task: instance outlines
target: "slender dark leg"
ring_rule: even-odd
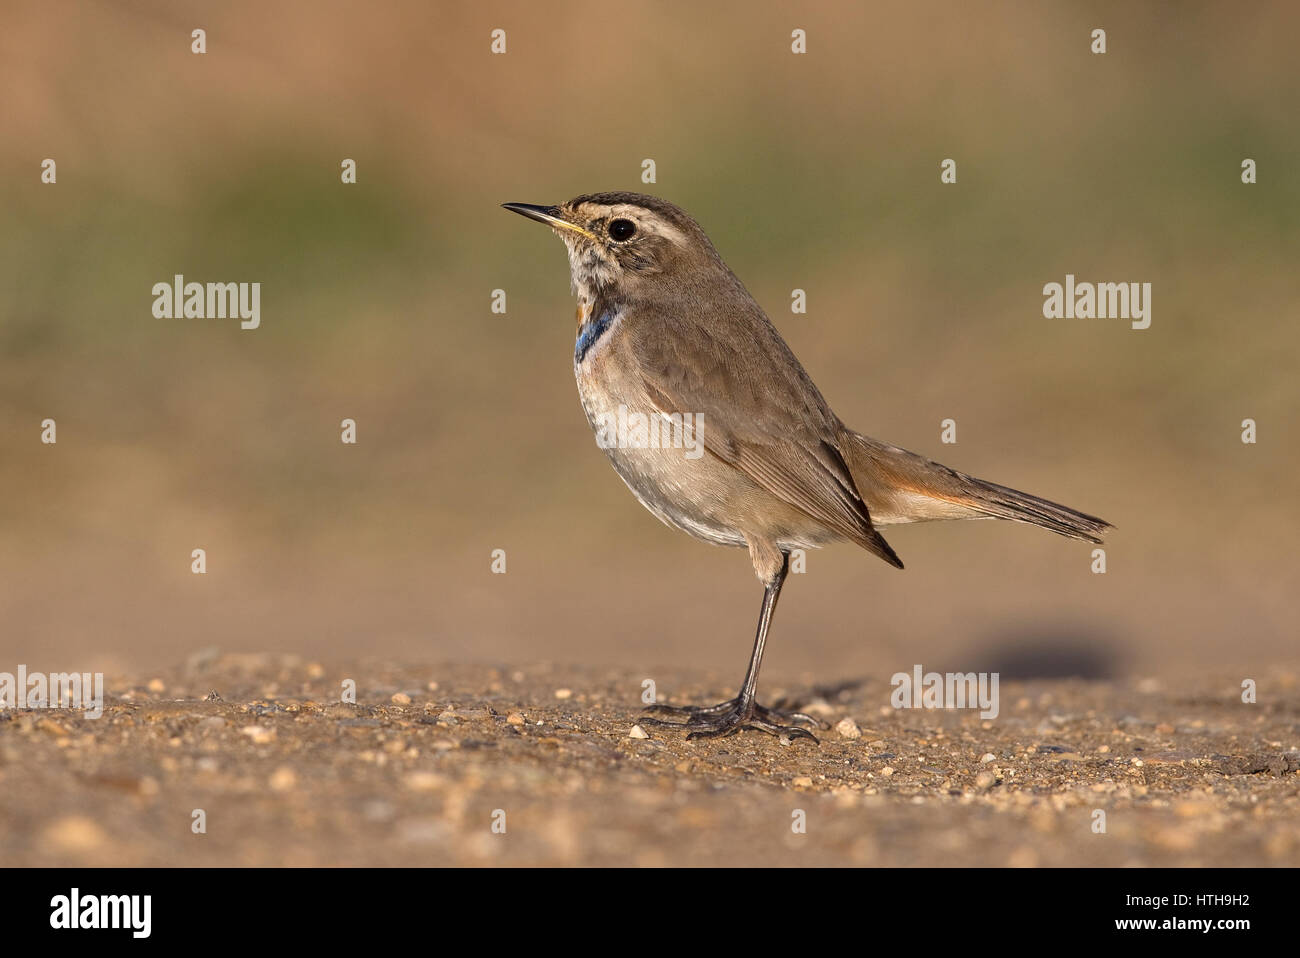
[[[816,737],[806,730],[783,722],[801,722],[825,728],[826,724],[811,716],[797,712],[782,712],[759,705],[756,701],[756,687],[770,624],[788,568],[788,555],[783,553],[781,567],[773,582],[765,588],[753,651],[741,690],[736,698],[707,707],[654,705],[648,707],[645,711],[658,711],[687,716],[687,721],[674,723],[651,719],[642,720],[652,724],[681,727],[689,730],[688,738],[724,736],[734,734],[744,728],[751,728],[792,739],[807,738],[817,742]]]

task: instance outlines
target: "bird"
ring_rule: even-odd
[[[555,206],[505,202],[503,208],[551,227],[567,248],[577,326],[573,364],[581,406],[614,469],[644,507],[667,524],[708,543],[746,548],[763,592],[754,644],[740,690],[735,698],[710,706],[649,705],[647,722],[684,728],[688,738],[728,736],[749,728],[790,741],[817,738],[809,729],[829,727],[811,715],[758,704],[757,682],[772,620],[794,549],[818,548],[834,542],[852,542],[900,570],[904,565],[880,531],[883,526],[931,520],[996,518],[1029,523],[1071,538],[1100,544],[1111,523],[1060,504],[956,471],[918,454],[856,432],[839,419],[776,328],[691,215],[668,200],[632,192],[587,193]]]

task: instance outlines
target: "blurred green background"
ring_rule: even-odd
[[[317,659],[375,653],[416,661],[591,661],[636,670],[667,662],[741,672],[761,594],[744,553],[705,546],[661,525],[635,502],[595,447],[572,385],[573,306],[561,244],[498,206],[503,201],[553,203],[590,190],[635,189],[663,195],[694,213],[849,425],[983,477],[1059,500],[1115,522],[1105,576],[1090,573],[1090,547],[1009,523],[934,524],[887,532],[908,567],[902,574],[849,545],[816,552],[785,592],[770,648],[769,668],[828,680],[926,666],[1121,675],[1293,663],[1296,626],[1297,187],[1300,11],[1292,4],[784,3],[141,3],[7,3],[0,33],[0,190],[0,669],[161,669],[203,648],[295,650]],[[1041,288],[1070,272],[1081,280],[1152,282],[1153,325],[1140,333],[1121,320],[1044,320]],[[234,321],[153,318],[151,286],[178,273],[191,280],[262,283],[262,328],[243,332]],[[343,417],[358,421],[358,445],[338,441]],[[43,418],[58,420],[57,446],[39,443]],[[57,159],[58,185],[39,183],[43,158]],[[357,185],[339,183],[342,158],[358,161]],[[1240,183],[1242,158],[1258,161],[1258,185]],[[939,443],[942,419],[958,421],[957,445]],[[943,158],[958,161],[957,185],[939,183]],[[1089,52],[1092,28],[1107,29],[1108,53]],[[790,53],[791,29],[807,30],[808,54]],[[1239,441],[1245,417],[1259,422],[1258,445]],[[793,288],[807,290],[808,314],[790,314]],[[507,30],[507,54],[489,53],[492,29]],[[507,575],[489,573],[494,548],[507,550]],[[207,549],[208,574],[190,574],[195,547]],[[207,54],[189,52],[193,28],[207,30]],[[640,184],[642,159],[656,160],[658,183]],[[495,288],[508,293],[506,315],[489,311]]]

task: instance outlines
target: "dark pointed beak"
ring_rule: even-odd
[[[564,219],[559,207],[519,203],[504,203],[503,208],[558,229],[565,229],[576,232],[593,239],[595,238],[589,231]]]

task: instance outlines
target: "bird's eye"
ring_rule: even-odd
[[[609,235],[616,241],[625,241],[631,238],[636,232],[636,226],[631,220],[619,218],[612,221],[609,226]]]

